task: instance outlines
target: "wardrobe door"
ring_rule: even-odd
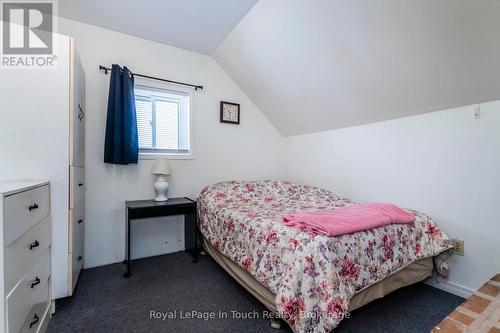
[[[85,75],[78,54],[72,45],[72,65],[70,83],[71,81],[71,94],[72,98],[71,103],[70,117],[71,121],[70,134],[70,148],[71,152],[70,161],[70,165],[82,167],[85,165],[85,120],[86,116],[85,103]]]

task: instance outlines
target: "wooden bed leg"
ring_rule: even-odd
[[[271,328],[276,329],[281,329],[281,320],[276,318],[277,319],[270,319],[270,324]]]

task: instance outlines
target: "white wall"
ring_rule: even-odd
[[[359,126],[321,132],[285,138],[285,172],[288,178],[296,182],[316,185],[336,192],[359,202],[389,202],[428,213],[452,237],[465,240],[465,257],[453,256],[450,260],[450,283],[475,289],[500,270],[500,101],[481,104],[481,119],[473,119],[474,105]]]
[[[236,179],[278,179],[284,176],[283,138],[247,97],[211,57],[65,19],[60,19],[59,32],[74,37],[86,74],[86,213],[85,266],[90,267],[121,261],[124,257],[124,200],[153,198],[153,177],[150,173],[154,160],[141,160],[138,165],[114,166],[103,163],[103,150],[109,78],[97,69],[100,64],[108,66],[114,63],[125,65],[135,72],[204,85],[205,89],[194,94],[194,160],[171,160],[171,169],[169,197],[188,196],[195,198],[203,187],[218,181]],[[177,227],[165,228],[164,221],[152,221],[143,226],[137,226],[133,231],[138,236],[132,250],[137,249],[143,255],[162,253],[171,248],[163,242],[171,239]],[[241,126],[219,124],[219,103],[221,99],[241,103]]]

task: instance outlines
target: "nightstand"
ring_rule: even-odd
[[[130,277],[130,271],[131,256],[130,252],[131,232],[131,220],[138,219],[176,215],[184,215],[185,227],[185,246],[186,252],[190,252],[193,257],[193,263],[197,262],[197,254],[198,250],[197,241],[197,227],[196,223],[197,217],[197,202],[185,197],[183,198],[170,198],[164,202],[157,202],[153,200],[145,200],[125,201],[126,215],[126,235],[125,240],[126,258],[123,263],[126,264],[126,271],[123,277]]]

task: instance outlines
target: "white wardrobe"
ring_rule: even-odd
[[[85,188],[85,75],[72,39],[62,35],[55,35],[54,48],[57,61],[53,68],[33,69],[4,69],[0,71],[0,181],[46,179],[51,182],[51,203],[52,237],[51,263],[52,297],[54,299],[72,295],[84,262]]]

